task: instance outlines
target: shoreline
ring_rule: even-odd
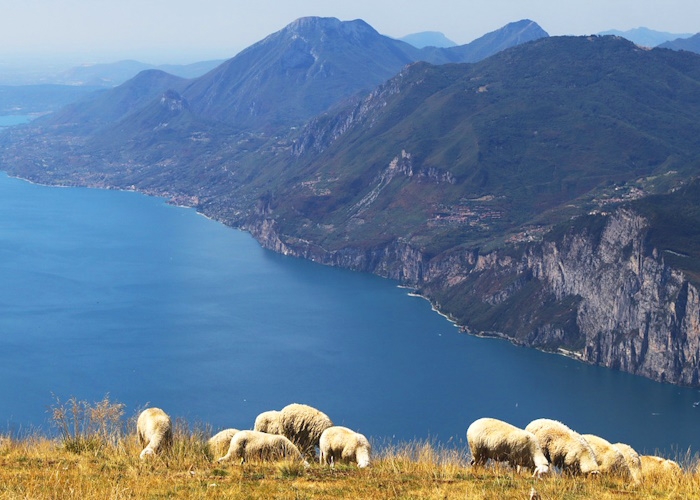
[[[407,295],[428,301],[431,306],[431,310],[447,320],[462,333],[480,338],[489,338],[507,341],[514,345],[536,350],[544,353],[559,355],[572,360],[593,366],[599,366],[610,370],[614,369],[604,365],[590,362],[584,359],[582,354],[561,347],[551,350],[526,344],[501,332],[491,331],[484,331],[474,332],[467,325],[462,325],[448,313],[442,312],[431,299],[419,293],[417,287],[405,284],[397,284],[398,288],[410,290]],[[207,214],[195,206],[176,203],[173,197],[168,198],[168,193],[158,193],[140,190],[134,187],[128,189],[102,185],[50,184],[36,181],[15,175],[0,169],[9,178],[15,179],[39,186],[48,187],[95,189],[118,191],[136,193],[145,196],[162,199],[165,204],[177,208],[193,209],[199,215],[228,228],[248,233],[261,248],[268,248],[247,229],[241,226],[232,225]],[[694,387],[661,381],[629,372],[625,372],[631,375],[641,377],[660,384],[668,384],[678,387]],[[293,251],[290,255],[300,258],[305,258]],[[313,262],[320,263],[310,259],[305,259]]]
[[[397,288],[409,290],[406,295],[426,300],[431,305],[431,310],[444,318],[463,334],[470,335],[480,338],[503,340],[517,346],[533,349],[550,354],[555,354],[590,365],[580,354],[560,347],[555,351],[548,350],[528,345],[499,332],[491,331],[473,332],[468,326],[459,324],[459,322],[447,313],[440,311],[430,298],[420,294],[415,286],[404,284],[398,284]],[[96,189],[131,192],[151,197],[161,198],[165,204],[177,208],[193,209],[197,214],[209,220],[223,225],[228,228],[248,233],[255,240],[257,244],[264,248],[262,244],[253,236],[251,232],[218,220],[193,206],[184,205],[172,203],[164,196],[142,191],[135,188],[129,189],[107,187],[47,184],[34,181],[10,174],[6,171],[1,171],[10,178],[30,183],[38,186],[49,187]]]

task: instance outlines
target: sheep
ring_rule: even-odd
[[[305,465],[309,465],[304,460],[299,450],[290,440],[283,436],[274,434],[269,434],[252,430],[244,430],[236,433],[231,440],[228,452],[217,461],[224,462],[234,458],[239,458],[241,464],[248,460],[258,460],[267,461],[281,459],[290,459],[303,462]]]
[[[336,460],[341,460],[349,462],[355,462],[360,469],[368,466],[370,462],[371,447],[365,436],[342,426],[333,426],[324,430],[320,437],[319,446],[320,453],[319,462],[322,464],[334,464]]]
[[[598,474],[599,470],[594,451],[581,435],[572,430],[567,426],[559,421],[547,419],[535,419],[524,429],[535,435],[541,448],[551,464],[572,475],[583,474]]]
[[[608,441],[598,436],[590,434],[586,434],[582,436],[590,445],[594,451],[600,472],[604,474],[614,475],[629,479],[631,475],[629,467],[623,454]]]
[[[629,469],[634,483],[639,484],[642,479],[641,461],[637,452],[629,445],[622,443],[614,443],[613,446],[619,450],[624,457]]]
[[[325,430],[333,425],[329,417],[321,411],[306,405],[294,403],[286,406],[280,412],[279,417],[280,433],[296,444],[303,453],[309,453],[313,455],[314,449],[319,443],[321,435]]]
[[[672,460],[666,459],[662,457],[649,455],[642,455],[640,458],[642,475],[643,479],[657,479],[669,475],[674,476],[682,474],[682,470],[678,463]]]
[[[549,472],[549,464],[540,447],[535,436],[531,433],[499,420],[491,418],[481,418],[472,423],[467,430],[467,439],[472,457],[471,464],[485,464],[489,458],[495,461],[507,461],[511,466],[518,467],[522,466],[534,471],[532,475],[538,477]]]
[[[231,440],[235,434],[239,432],[239,429],[229,428],[219,432],[208,440],[207,445],[213,456],[222,455],[226,453],[229,449]]]
[[[254,430],[271,434],[282,434],[279,422],[280,411],[271,410],[262,413],[257,416],[254,423]]]
[[[144,447],[139,456],[140,459],[144,459],[148,456],[156,454],[163,450],[169,449],[172,445],[173,437],[171,420],[167,414],[162,410],[158,408],[149,408],[141,412],[137,420],[137,432],[140,444]]]

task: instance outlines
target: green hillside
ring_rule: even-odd
[[[475,65],[413,65],[360,105],[372,110],[353,122],[339,138],[324,141],[329,129],[355,112],[351,110],[317,119],[296,141],[306,146],[285,186],[281,186],[273,208],[284,232],[306,236],[327,248],[404,238],[434,253],[461,243],[476,244],[520,230],[525,225],[548,225],[614,200],[608,193],[621,185],[625,194],[635,185],[641,193],[660,191],[697,172],[700,99],[700,59],[692,54],[642,50],[623,39],[611,37],[560,37],[540,40],[503,52]],[[385,183],[393,159],[404,169]],[[644,180],[650,176],[674,172],[662,183]],[[358,204],[378,188],[378,195],[360,211]]]

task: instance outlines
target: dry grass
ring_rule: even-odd
[[[184,421],[176,421],[173,447],[170,452],[146,461],[139,460],[140,447],[135,436],[133,417],[125,424],[112,418],[114,411],[106,411],[111,404],[103,400],[101,416],[94,422],[89,416],[85,432],[68,418],[68,433],[52,439],[39,435],[33,435],[18,439],[0,438],[0,499],[21,499],[232,498],[272,498],[295,499],[349,498],[378,499],[390,498],[421,499],[528,499],[533,486],[542,499],[635,499],[700,498],[700,475],[694,472],[697,460],[686,456],[680,459],[686,467],[683,475],[664,477],[635,486],[614,478],[572,478],[555,475],[543,480],[536,480],[505,467],[474,468],[469,465],[467,451],[459,448],[445,448],[430,442],[418,442],[397,446],[377,446],[381,449],[368,469],[339,465],[333,469],[315,464],[308,468],[296,463],[217,464],[206,447],[206,438],[212,433],[204,427],[189,428]],[[93,443],[88,446],[74,446],[75,428],[83,442]],[[68,402],[71,409],[78,402]],[[95,406],[81,404],[83,409]]]

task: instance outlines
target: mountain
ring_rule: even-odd
[[[298,161],[278,171],[280,187],[264,195],[246,226],[264,246],[283,253],[389,277],[413,287],[470,333],[503,337],[516,343],[565,354],[577,359],[677,384],[700,386],[700,250],[697,243],[700,215],[700,183],[697,170],[700,99],[700,57],[693,54],[643,49],[616,37],[555,37],[508,49],[478,64],[433,66],[418,62],[346,110],[316,118],[296,137],[292,150]]]
[[[190,111],[204,121],[218,122],[239,131],[275,133],[297,126],[333,105],[362,91],[366,91],[392,77],[406,64],[420,60],[440,63],[467,60],[489,55],[507,45],[546,35],[535,23],[513,23],[504,27],[501,34],[495,32],[464,46],[447,49],[432,48],[420,50],[406,43],[381,35],[363,21],[342,22],[334,18],[312,18],[300,19],[250,47],[206,74],[187,83],[173,87],[188,103]],[[112,111],[108,109],[101,113],[98,106],[121,108],[132,93],[153,98],[147,79],[138,77],[83,106],[85,123],[101,122],[103,114],[111,121]],[[67,114],[72,122],[79,123],[80,119],[69,117],[82,105],[78,104],[66,113],[57,114],[48,120],[57,125],[65,121]],[[129,106],[132,110],[145,104],[138,98]],[[137,89],[144,84],[148,87],[143,92]],[[167,77],[161,76],[160,81],[165,82]],[[158,89],[165,90],[164,82]]]
[[[133,112],[142,108],[163,94],[166,90],[183,88],[187,80],[169,74],[158,70],[144,70],[132,79],[123,84],[108,91],[97,92],[85,99],[69,105],[43,120],[52,126],[64,126],[71,125],[87,133],[93,133],[97,131],[99,126],[118,121]]]
[[[550,36],[538,24],[533,21],[528,19],[524,19],[516,22],[510,23],[500,29],[490,32],[475,40],[465,45],[444,49],[450,56],[450,62],[477,62],[508,48],[516,46],[532,41]],[[426,58],[425,61],[430,62],[435,62]]]
[[[456,43],[446,37],[443,33],[434,31],[425,31],[404,36],[398,39],[418,48],[431,47],[447,48],[445,47],[453,47],[457,45]]]
[[[661,48],[666,48],[674,50],[683,50],[698,53],[700,53],[700,33],[699,33],[688,38],[680,38],[664,43],[659,46]]]
[[[249,129],[296,126],[341,100],[363,90],[368,90],[394,75],[406,64],[421,60],[435,63],[476,61],[507,47],[548,35],[532,21],[513,23],[464,46],[445,49],[432,47],[420,50],[406,43],[381,35],[362,20],[342,22],[334,18],[311,18],[300,19],[245,50],[210,73],[196,80],[184,93],[194,111],[203,117],[236,126],[240,124]]]
[[[645,27],[640,27],[625,31],[615,30],[610,30],[598,33],[598,35],[603,36],[611,35],[625,38],[641,46],[648,47],[657,47],[665,42],[677,39],[690,37],[693,34],[677,34],[652,30]]]
[[[343,22],[333,18],[302,18],[243,51],[211,72],[193,82],[184,93],[194,111],[204,118],[250,129],[271,128],[297,125],[314,115],[320,113],[339,100],[364,89],[369,89],[395,74],[404,65],[419,58],[419,51],[408,44],[382,36],[362,20]]]
[[[240,124],[249,129],[296,126],[341,100],[363,90],[368,90],[394,75],[407,63],[422,60],[435,63],[449,62],[464,62],[488,56],[505,47],[538,37],[548,35],[534,25],[513,30],[510,26],[504,27],[507,33],[499,35],[495,32],[490,38],[460,47],[441,49],[434,48],[419,50],[409,44],[381,35],[362,20],[342,22],[334,18],[302,18],[245,50],[232,59],[193,83],[184,93],[194,111],[203,117],[236,126]]]
[[[87,64],[71,68],[61,72],[49,79],[58,84],[76,86],[82,86],[113,87],[121,84],[132,78],[142,71],[156,69],[183,78],[196,78],[208,72],[223,62],[222,60],[203,61],[186,65],[154,65],[131,60],[125,60],[112,63],[92,64]]]
[[[415,289],[469,332],[491,335],[673,383],[700,385],[700,331],[699,254],[695,248],[698,196],[700,56],[687,52],[643,49],[619,37],[545,37],[506,49],[478,62],[435,65],[422,59],[448,60],[467,51],[462,47],[421,49],[382,36],[361,21],[305,18],[274,34],[193,82],[150,71],[119,87],[103,92],[89,113],[75,105],[70,111],[0,133],[0,168],[40,182],[136,189],[191,206],[219,221],[248,230],[266,247],[319,262],[387,276]],[[539,26],[524,20],[481,40],[492,48],[538,33]],[[394,64],[402,66],[376,87],[369,83]]]
[[[372,95],[337,114],[329,114],[312,121],[296,140],[295,149],[302,165],[293,170],[299,179],[280,195],[280,230],[312,240],[320,238],[324,248],[339,249],[349,241],[387,242],[399,237],[434,255],[459,242],[475,245],[493,244],[495,236],[520,231],[523,225],[545,223],[553,218],[569,218],[573,204],[583,210],[596,190],[668,171],[693,172],[698,148],[695,138],[700,131],[697,121],[700,70],[697,57],[661,51],[644,51],[626,40],[607,37],[554,38],[535,41],[500,53],[474,65],[433,66],[422,63],[412,65]],[[309,220],[330,230],[304,236]],[[316,190],[302,189],[314,179]],[[464,219],[475,224],[446,223]],[[385,220],[387,226],[365,223]],[[659,75],[657,81],[643,74]]]

